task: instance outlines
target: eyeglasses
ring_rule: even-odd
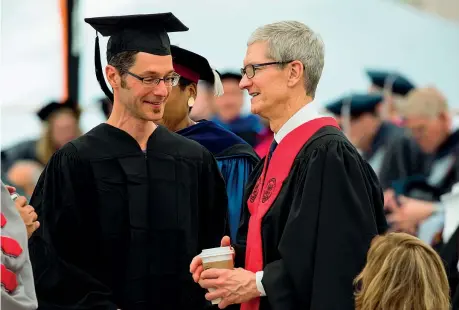
[[[176,74],[169,76],[167,76],[163,78],[143,77],[141,77],[133,73],[128,71],[127,73],[135,78],[139,80],[145,85],[159,85],[160,81],[164,81],[165,85],[169,87],[172,87],[177,85],[179,81],[180,77],[181,76]]]
[[[249,79],[253,78],[255,75],[256,70],[262,67],[270,65],[283,65],[289,63],[293,61],[286,61],[284,62],[270,62],[258,64],[251,64],[247,65],[243,68],[240,69],[240,71],[242,76],[246,75]]]

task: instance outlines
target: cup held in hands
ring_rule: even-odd
[[[233,269],[234,267],[233,257],[234,251],[229,247],[220,247],[208,249],[203,250],[199,256],[201,257],[203,265],[203,269],[206,270],[211,268],[224,269]],[[220,299],[212,300],[212,304],[217,304],[222,300]],[[210,293],[215,289],[209,289]]]

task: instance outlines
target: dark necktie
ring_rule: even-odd
[[[278,144],[274,139],[271,145],[269,150],[267,163],[268,165],[270,161],[273,153],[276,148]]]

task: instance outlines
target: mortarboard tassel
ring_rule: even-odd
[[[214,95],[217,97],[222,96],[224,93],[223,86],[219,75],[217,71],[216,73],[216,70],[212,69],[212,72],[214,76]]]
[[[112,103],[113,101],[113,94],[108,87],[105,81],[101,63],[100,54],[99,39],[97,34],[96,33],[95,48],[95,66],[96,76],[100,86],[103,91]]]

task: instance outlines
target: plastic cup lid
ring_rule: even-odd
[[[202,257],[207,257],[225,255],[232,254],[234,253],[230,246],[226,246],[228,247],[220,247],[208,249],[204,249],[199,256]]]

